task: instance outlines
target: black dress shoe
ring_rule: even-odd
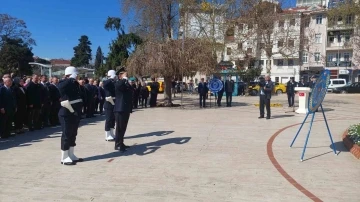
[[[128,146],[124,144],[120,147],[126,148],[124,149],[129,149],[131,147],[129,146]]]
[[[266,119],[270,119],[270,117],[266,117]]]
[[[74,162],[61,162],[62,165],[76,165],[76,162],[72,161]]]
[[[257,118],[262,119],[265,118],[263,117],[265,116],[261,116]]]

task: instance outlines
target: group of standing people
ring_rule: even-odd
[[[0,86],[0,134],[1,138],[8,138],[14,135],[11,133],[13,122],[15,127],[15,133],[20,134],[25,132],[24,128],[27,126],[30,131],[38,130],[48,126],[54,126],[59,125],[58,112],[60,108],[60,95],[57,86],[59,80],[53,76],[49,82],[46,75],[39,76],[35,74],[25,82],[25,79],[8,74],[4,74],[2,78],[3,83]]]

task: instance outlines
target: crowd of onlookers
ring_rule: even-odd
[[[60,125],[58,116],[58,112],[61,106],[60,93],[58,88],[59,78],[55,76],[49,78],[45,75],[36,75],[19,77],[14,74],[4,74],[0,80],[0,134],[1,138],[7,138],[14,135],[23,133],[27,130],[32,131],[41,129],[45,127]],[[106,97],[102,82],[98,80],[90,78],[77,78],[80,85],[80,92],[83,103],[83,108],[81,118],[90,118],[95,117],[95,114],[103,114],[103,108]],[[133,108],[138,108],[138,106],[147,107],[149,102],[151,108],[156,106],[157,95],[158,91],[158,83],[154,81],[151,85],[155,86],[149,91],[144,81],[130,81],[134,89],[134,99]],[[153,98],[148,101],[151,93]]]

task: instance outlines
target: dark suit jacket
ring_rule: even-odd
[[[15,97],[11,88],[8,88],[8,90],[5,86],[1,86],[3,87],[0,87],[0,109],[4,109],[6,114],[14,114],[16,110],[16,101]]]
[[[221,81],[223,85],[222,89],[218,92],[219,95],[223,95],[225,87],[225,85],[224,81]]]
[[[234,89],[234,81],[233,80],[227,81],[229,80],[225,81],[225,92],[229,93],[233,93]]]
[[[302,83],[301,82],[297,83],[298,85],[298,87],[308,87],[308,83],[306,82]]]
[[[198,93],[202,95],[206,95],[208,93],[208,89],[209,90],[206,82],[202,83],[199,83],[198,88]]]
[[[60,104],[60,98],[61,98],[59,89],[58,88],[58,87],[53,84],[49,84],[48,86],[49,92],[50,101],[52,102],[52,106],[58,107],[62,106]]]
[[[13,93],[15,97],[16,101],[17,109],[22,112],[26,111],[27,106],[26,93],[26,89],[17,85],[13,85],[12,87]],[[23,90],[20,89],[22,88]]]
[[[315,83],[317,82],[312,82],[312,81],[309,83],[309,86],[312,90],[315,86]]]
[[[71,78],[67,78],[60,81],[58,87],[62,101],[68,100],[71,101],[79,99],[81,99],[80,85],[79,84],[75,79]],[[71,105],[74,110],[77,114],[75,114],[77,116],[81,115],[81,112],[83,104],[81,101],[80,103],[76,103]],[[67,109],[63,107],[61,107],[59,111],[59,115],[62,116],[69,116],[74,115],[73,113],[72,113]]]
[[[126,79],[120,79],[122,80],[118,80],[115,84],[115,97],[116,97],[115,101],[114,112],[121,112],[130,113],[132,112],[133,100],[133,88]]]
[[[287,94],[294,94],[295,92],[295,88],[297,85],[297,83],[295,82],[291,83],[289,80],[287,83],[286,90]]]
[[[264,87],[264,93],[267,99],[271,99],[272,94],[274,86],[274,83],[271,81],[266,82],[268,83],[264,82],[266,83]],[[262,96],[261,94],[260,92],[260,96]]]
[[[150,85],[152,95],[153,94],[158,94],[160,85],[158,82],[152,82]]]
[[[103,86],[105,93],[105,98],[108,97],[115,97],[115,81],[112,79],[108,79],[103,82]],[[107,109],[112,109],[115,107],[112,104],[106,101],[104,105],[104,108]]]
[[[41,109],[42,99],[43,101],[42,94],[42,86],[41,88],[40,84],[37,84],[31,81],[27,84],[26,88],[27,102],[28,107],[29,105],[33,105],[33,108],[37,109]]]

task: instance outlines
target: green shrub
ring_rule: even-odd
[[[354,124],[356,125],[351,125],[348,130],[348,134],[350,138],[351,139],[352,139],[354,143],[360,146],[360,124]]]

